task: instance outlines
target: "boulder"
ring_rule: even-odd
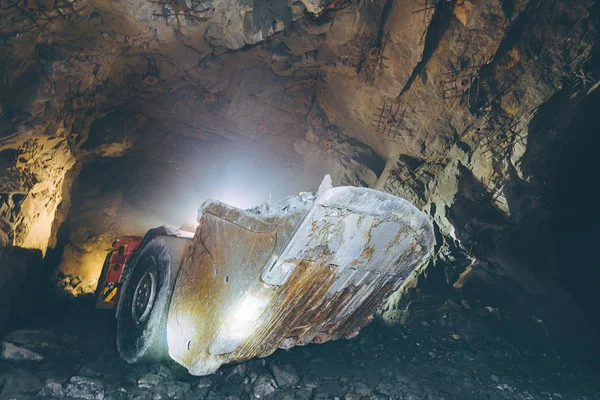
[[[137,383],[138,388],[143,389],[147,389],[152,388],[163,383],[163,378],[162,378],[158,375],[150,373],[147,373],[140,378]]]
[[[258,377],[254,383],[252,387],[252,393],[253,397],[258,399],[269,395],[273,393],[277,390],[277,385],[273,377],[269,374],[263,374]]]
[[[270,369],[279,388],[285,388],[297,385],[300,381],[300,377],[294,368],[290,365],[285,365],[281,366],[274,363],[270,365]]]
[[[308,35],[304,32],[296,28],[297,29],[291,29],[286,32],[283,38],[284,43],[292,54],[297,55],[316,50],[325,42],[325,35],[322,34],[318,35]]]
[[[0,398],[3,399],[19,398],[24,394],[36,394],[43,386],[42,381],[34,374],[28,371],[21,369],[14,369],[6,373],[0,374]]]
[[[47,379],[43,387],[38,394],[38,396],[56,398],[65,396],[65,391],[61,383],[55,381],[51,379]]]
[[[22,347],[17,346],[9,342],[2,342],[2,350],[0,353],[0,358],[7,360],[14,361],[40,361],[45,360],[43,356],[37,353]]]
[[[66,396],[72,398],[88,400],[104,400],[104,386],[101,380],[77,376],[70,377],[70,380],[66,387]]]

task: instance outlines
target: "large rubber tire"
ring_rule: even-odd
[[[162,362],[170,359],[168,353],[166,329],[168,310],[176,277],[186,244],[190,240],[166,236],[153,239],[144,247],[128,275],[122,294],[121,304],[117,318],[117,348],[121,357],[129,363],[145,363]],[[147,298],[146,306],[142,303]]]

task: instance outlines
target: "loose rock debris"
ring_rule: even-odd
[[[450,308],[438,317],[417,320],[404,326],[387,328],[376,322],[354,340],[282,350],[264,359],[255,359],[241,364],[225,366],[218,373],[204,377],[193,377],[175,364],[129,365],[119,359],[115,348],[110,318],[96,318],[86,327],[75,327],[60,321],[39,321],[40,328],[13,332],[3,339],[19,343],[25,350],[43,355],[44,360],[0,359],[0,399],[35,399],[49,398],[68,399],[303,399],[342,399],[346,400],[377,399],[465,400],[472,399],[559,399],[590,400],[600,398],[600,382],[593,378],[598,375],[598,365],[580,359],[564,358],[560,348],[531,320],[506,317],[502,314],[492,314],[484,308],[465,309],[456,303],[459,309]]]

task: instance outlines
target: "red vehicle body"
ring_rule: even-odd
[[[178,229],[162,226],[148,231],[144,236],[123,236],[115,241],[105,260],[96,291],[96,308],[101,309],[116,309],[118,305],[123,285],[128,272],[128,267],[139,253],[138,250],[143,249],[144,245],[156,238],[162,236],[173,236],[192,239],[195,227],[189,226],[183,226]]]
[[[99,282],[97,293],[96,307],[103,309],[115,309],[118,302],[121,287],[123,282],[124,272],[131,260],[135,252],[139,247],[143,239],[141,236],[124,236],[113,243],[112,249],[107,256]]]

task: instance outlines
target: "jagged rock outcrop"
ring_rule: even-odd
[[[593,1],[469,0],[455,2],[361,1],[286,1],[130,0],[124,1],[66,0],[45,11],[8,7],[0,9],[0,258],[0,268],[8,272],[0,287],[23,287],[28,271],[38,271],[43,254],[56,246],[58,227],[66,228],[60,280],[72,294],[91,292],[101,255],[118,234],[140,232],[157,223],[188,222],[170,207],[193,209],[207,197],[220,195],[260,202],[267,198],[249,195],[248,182],[255,178],[255,191],[275,197],[315,188],[325,171],[331,173],[336,184],[368,185],[404,197],[428,212],[438,228],[438,255],[414,282],[443,281],[444,295],[476,293],[478,286],[507,281],[530,294],[548,294],[545,271],[509,251],[514,242],[513,234],[542,203],[548,178],[536,163],[548,149],[544,134],[556,136],[555,146],[569,145],[568,137],[552,134],[543,121],[556,114],[568,119],[596,88],[599,11]],[[31,249],[36,266],[24,268],[6,262],[7,254]],[[405,304],[396,296],[386,307],[391,319]],[[210,185],[216,181],[227,181],[233,189],[225,195]],[[97,184],[83,183],[70,189],[81,170]],[[62,225],[70,208],[71,194],[75,197],[68,224]],[[261,173],[276,183],[271,185],[256,177]],[[0,307],[0,314],[11,314],[9,306]]]
[[[549,166],[541,162],[534,168],[530,162],[531,152],[554,152],[551,146],[528,142],[531,135],[552,135],[548,126],[542,126],[536,121],[564,118],[579,106],[596,87],[592,84],[584,85],[572,79],[577,66],[590,57],[595,47],[588,39],[595,34],[597,25],[582,21],[589,16],[589,3],[581,3],[576,6],[556,3],[552,8],[546,8],[537,3],[521,4],[513,10],[512,18],[516,18],[515,13],[522,12],[518,25],[528,23],[531,29],[522,31],[508,30],[503,38],[494,41],[495,52],[487,65],[481,69],[481,78],[488,77],[476,103],[469,100],[461,109],[459,101],[440,118],[447,128],[435,129],[437,139],[447,129],[450,135],[446,152],[436,152],[418,161],[410,152],[390,161],[379,186],[384,190],[403,195],[430,212],[445,241],[457,243],[464,253],[469,255],[463,262],[461,276],[446,273],[447,283],[464,292],[477,288],[480,299],[518,305],[531,304],[533,298],[553,298],[558,288],[547,284],[551,271],[543,272],[534,267],[531,259],[524,257],[517,233],[524,218],[538,214],[538,207],[547,207],[543,175]],[[443,38],[427,64],[427,71],[444,48],[454,50],[458,47],[445,43]],[[469,8],[468,17],[481,22],[490,16],[490,3],[478,19],[476,6]],[[420,104],[411,96],[426,96],[421,90],[412,85],[400,98],[409,97],[411,104]],[[549,238],[541,235],[538,240],[530,240],[529,252],[536,252]],[[456,20],[451,21],[444,38],[453,38],[447,32],[465,25],[459,13]],[[551,51],[558,42],[573,42],[573,46],[562,49],[562,53]],[[507,287],[518,286],[508,296],[497,292],[496,286]],[[568,143],[569,139],[566,134],[562,139],[554,138],[554,147],[559,142]],[[551,256],[542,252],[540,256],[551,262]],[[549,49],[542,56],[538,55],[539,48]],[[471,46],[480,39],[471,38],[468,42]],[[542,66],[547,62],[553,65],[551,69]],[[493,25],[484,30],[494,33]],[[567,14],[570,22],[563,20]]]

